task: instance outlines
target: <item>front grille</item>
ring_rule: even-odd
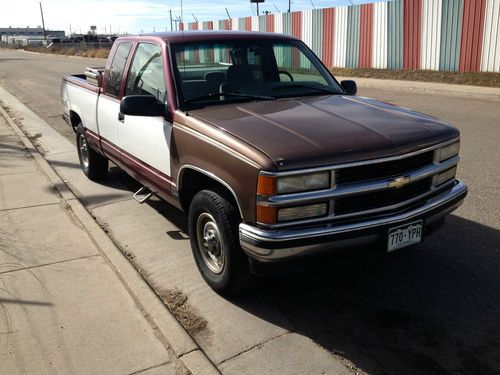
[[[345,168],[339,169],[336,173],[336,182],[338,185],[343,184],[359,182],[401,176],[411,171],[427,165],[433,162],[433,151],[422,153],[407,158],[391,161]]]
[[[387,207],[396,204],[415,198],[429,191],[432,183],[432,177],[431,177],[408,185],[399,189],[391,189],[380,191],[356,195],[337,198],[335,202],[335,215],[341,215],[365,211],[374,209]]]

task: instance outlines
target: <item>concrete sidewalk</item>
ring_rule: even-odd
[[[36,151],[27,141],[20,138],[0,114],[0,374],[37,373],[88,374],[95,373],[118,374],[171,374],[188,372],[154,324],[147,318],[146,313],[136,302],[101,250],[69,208],[68,201],[61,195],[33,155]]]

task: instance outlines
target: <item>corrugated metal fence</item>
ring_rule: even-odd
[[[447,70],[454,71],[481,71],[500,72],[500,0],[395,0],[352,6],[320,9],[213,21],[192,23],[181,25],[181,29],[196,30],[231,30],[273,32],[288,34],[301,38],[329,67],[409,69]]]

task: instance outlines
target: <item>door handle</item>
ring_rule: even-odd
[[[122,112],[119,112],[118,115],[118,121],[122,122],[123,124],[125,116]]]

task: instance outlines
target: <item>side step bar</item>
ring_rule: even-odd
[[[133,197],[137,202],[141,204],[147,201],[153,194],[147,187],[143,186],[133,195]]]

